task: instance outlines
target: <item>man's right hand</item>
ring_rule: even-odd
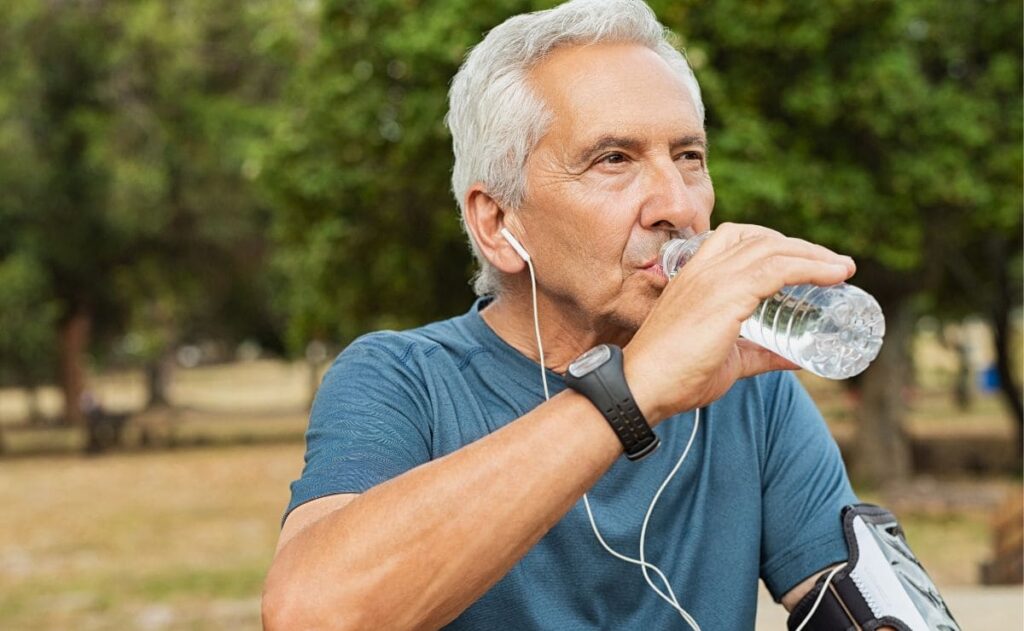
[[[856,271],[853,260],[823,247],[758,226],[726,223],[721,225],[669,284],[637,333],[624,350],[625,374],[633,395],[652,426],[672,415],[706,405],[723,396],[736,380],[772,370],[795,369],[799,367],[774,353],[739,337],[740,326],[755,310],[759,303],[787,285],[809,283],[827,286],[844,281]]]

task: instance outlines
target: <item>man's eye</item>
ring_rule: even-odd
[[[626,157],[623,153],[614,152],[606,155],[599,159],[599,163],[614,164],[620,164],[626,162]]]
[[[676,160],[682,160],[685,166],[679,168],[684,168],[692,170],[703,170],[706,168],[705,163],[705,156],[703,152],[699,151],[685,151],[677,156]]]

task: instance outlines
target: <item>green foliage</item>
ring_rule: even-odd
[[[301,68],[290,97],[294,107],[275,133],[273,151],[262,174],[277,206],[277,265],[288,282],[282,299],[292,317],[290,339],[296,349],[315,338],[347,340],[371,328],[407,326],[464,311],[473,296],[468,284],[472,269],[467,243],[459,225],[457,206],[448,188],[452,159],[450,138],[444,126],[448,86],[467,49],[478,41],[484,31],[510,15],[534,8],[529,2],[480,3],[469,0],[422,2],[398,0],[356,2],[337,0],[322,3],[318,43]]]
[[[10,372],[9,379],[32,384],[42,381],[53,364],[55,351],[53,340],[53,332],[58,314],[58,306],[53,299],[40,265],[25,254],[20,253],[0,260],[0,321],[0,356],[3,360],[0,364],[0,376],[5,370]]]
[[[811,3],[723,0],[714,2],[653,2],[660,19],[681,34],[704,90],[720,219],[760,223],[851,253],[877,270],[859,278],[870,289],[891,280],[889,273],[926,274],[935,288],[949,250],[969,252],[994,232],[1007,237],[1020,233],[1021,177],[1020,6],[1006,2],[947,3],[934,0]],[[294,107],[276,131],[263,178],[277,206],[278,270],[290,282],[281,298],[292,317],[291,340],[298,347],[311,337],[350,337],[374,327],[408,325],[462,310],[470,297],[464,284],[471,266],[448,187],[451,159],[450,141],[442,126],[447,86],[465,52],[489,28],[511,14],[551,4],[522,2],[324,2],[317,45],[302,65],[290,96]]]
[[[258,174],[260,149],[274,119],[278,88],[288,74],[298,35],[299,15],[276,2],[252,2],[241,11],[227,3],[149,1],[120,6],[120,18],[125,30],[116,50],[115,74],[122,91],[117,112],[95,144],[114,173],[110,207],[130,228],[138,243],[130,267],[113,275],[121,294],[132,307],[127,325],[153,352],[142,352],[149,358],[180,339],[211,336],[231,341],[253,336],[275,345],[278,325],[266,306],[270,290],[263,263],[268,212],[252,182]]]
[[[263,264],[269,211],[252,182],[257,177],[259,152],[274,120],[279,87],[289,73],[303,24],[298,8],[270,1],[250,2],[241,9],[229,3],[151,1],[43,4],[21,0],[0,7],[0,228],[0,262],[14,256],[35,262],[58,309],[58,322],[73,312],[88,312],[100,342],[114,342],[130,332],[139,358],[151,360],[180,339],[211,336],[227,340],[254,337],[278,346],[278,318],[268,309],[270,284]]]
[[[774,0],[755,3],[723,0],[712,3],[657,3],[664,20],[681,33],[704,90],[712,148],[711,165],[718,195],[718,218],[763,224],[840,250],[877,265],[883,272],[860,280],[869,287],[887,284],[889,272],[927,273],[913,280],[915,290],[942,287],[936,280],[949,265],[970,266],[994,235],[1019,252],[1021,225],[1021,5],[1009,2],[944,2],[935,0],[802,3]]]
[[[34,279],[18,301],[46,299],[55,325],[75,308],[89,308],[102,342],[132,334],[134,354],[149,360],[183,338],[254,338],[275,345],[287,314],[289,347],[300,351],[311,338],[343,342],[371,328],[408,326],[463,311],[469,302],[472,264],[449,187],[452,147],[443,123],[448,85],[467,49],[507,16],[555,4],[539,0],[330,0],[290,3],[261,0],[245,3],[155,0],[47,3],[13,0],[0,4],[0,264],[7,274]],[[1019,281],[1021,217],[1021,6],[1007,1],[884,0],[811,2],[729,0],[669,2],[652,2],[660,18],[679,33],[704,89],[720,219],[756,222],[848,252],[877,272],[857,277],[871,291],[897,276],[928,292],[933,307],[954,314],[983,307],[950,299],[977,290],[977,300],[1000,291],[992,270],[1010,267]]]

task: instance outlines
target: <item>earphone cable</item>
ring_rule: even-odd
[[[814,603],[809,612],[795,631],[802,631],[816,611],[822,601],[825,594],[834,576],[848,564],[844,563],[837,566],[831,570],[823,584],[821,589]]]
[[[634,559],[616,551],[608,545],[600,533],[590,505],[588,495],[584,493],[583,498],[587,514],[596,537],[603,548],[614,557],[627,562],[641,566],[643,576],[651,589],[660,597],[676,610],[693,631],[702,631],[696,621],[679,603],[665,574],[656,566],[644,560],[644,545],[647,526],[655,505],[665,487],[679,469],[686,458],[694,440],[699,424],[699,409],[697,409],[693,429],[683,454],[659,488],[648,509],[641,528],[640,549],[640,560]],[[534,324],[545,400],[551,400],[547,380],[545,362],[540,330],[535,272],[531,257],[522,256],[528,267],[530,277]],[[648,568],[654,571],[665,585],[669,594],[668,596],[654,584],[648,572]]]
[[[679,603],[665,574],[655,565],[646,561],[645,556],[646,533],[654,509],[664,490],[681,467],[688,455],[694,442],[700,424],[700,407],[694,410],[695,417],[692,430],[682,455],[659,487],[646,512],[641,528],[639,547],[640,559],[633,559],[614,550],[603,538],[596,523],[587,493],[583,494],[584,505],[593,531],[600,545],[612,556],[626,562],[639,565],[645,580],[650,588],[661,598],[676,610],[693,631],[701,631],[697,622]],[[527,265],[530,277],[534,325],[545,401],[550,400],[550,394],[547,380],[544,354],[539,324],[536,278],[532,259],[510,234],[505,234]],[[834,576],[848,564],[844,563],[830,570],[811,609],[795,631],[802,631],[818,608]],[[655,572],[667,589],[668,596],[656,586],[649,574],[649,570]]]

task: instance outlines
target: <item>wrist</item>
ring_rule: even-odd
[[[585,396],[602,414],[620,439],[627,457],[633,461],[639,461],[654,451],[660,442],[636,401],[626,379],[622,348],[612,344],[601,344],[592,348],[578,357],[571,363],[564,375],[566,386]]]
[[[623,355],[623,374],[635,401],[648,423],[653,428],[672,414],[666,414],[656,397],[651,379],[647,378],[646,374],[636,357],[632,357],[628,347],[622,349]]]

